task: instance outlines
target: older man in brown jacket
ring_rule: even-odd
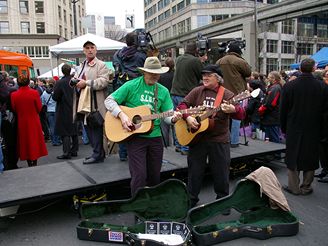
[[[87,59],[82,63],[81,69],[78,76],[79,80],[75,87],[81,90],[80,91],[84,90],[88,87],[92,87],[92,89],[97,92],[95,93],[97,104],[98,109],[104,119],[106,111],[104,101],[107,96],[107,89],[109,84],[110,74],[112,74],[103,61],[101,61],[96,57],[97,51],[96,45],[90,41],[86,41],[83,46],[83,51]],[[103,146],[103,127],[94,127],[90,125],[86,126],[87,131],[90,142],[93,149],[93,154],[89,157],[86,158],[83,162],[83,164],[91,164],[96,163],[103,162],[105,157],[105,152]],[[91,111],[95,111],[95,105],[93,101]],[[84,119],[88,114],[89,113],[84,113]],[[83,102],[80,100],[78,104]]]

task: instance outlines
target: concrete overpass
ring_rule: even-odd
[[[188,32],[165,40],[156,44],[158,48],[165,48],[174,47],[179,43],[184,43],[190,40],[195,40],[197,36],[197,33],[201,33],[209,38],[241,30],[243,31],[243,37],[246,41],[246,49],[244,53],[244,57],[255,68],[256,55],[255,28],[254,11],[250,11],[243,14],[224,20],[219,23],[213,23],[200,28],[194,29]],[[293,18],[310,15],[328,10],[328,0],[285,0],[285,1],[263,7],[257,9],[257,22],[276,22]],[[189,8],[197,8],[197,4],[191,4]]]

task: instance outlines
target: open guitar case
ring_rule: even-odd
[[[82,220],[77,227],[77,237],[82,240],[117,243],[123,243],[131,245],[186,245],[190,244],[191,233],[188,227],[184,223],[188,210],[190,207],[190,199],[185,184],[179,180],[175,179],[169,179],[156,186],[139,189],[131,199],[121,200],[84,203],[80,209]],[[182,243],[174,244],[170,244],[164,243],[160,240],[145,238],[139,234],[151,234],[157,236],[167,235],[179,236]],[[118,221],[116,224],[111,222],[98,222],[99,218],[103,219],[109,214],[113,215]],[[125,222],[123,217],[128,214],[133,216],[133,221]]]
[[[263,192],[261,184],[254,181],[252,174],[256,173],[263,176],[267,182],[265,174],[271,171],[269,168],[261,167],[246,177],[247,179],[240,180],[230,195],[207,204],[201,205],[190,210],[188,213],[186,222],[192,232],[193,241],[197,246],[212,245],[227,241],[244,237],[249,237],[259,239],[267,239],[272,237],[297,235],[299,228],[299,219],[291,212],[283,194],[282,195],[280,184],[276,187],[275,194],[285,202],[277,205],[274,200]],[[230,209],[231,213],[228,217],[221,214]],[[280,205],[285,203],[285,207]]]

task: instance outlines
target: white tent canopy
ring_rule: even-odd
[[[117,50],[122,48],[127,45],[126,44],[121,42],[106,38],[89,33],[86,34],[78,37],[62,43],[52,46],[49,48],[50,52],[56,56],[63,55],[72,55],[83,54],[83,45],[86,41],[90,41],[94,43],[97,47],[98,52],[99,51],[110,51]]]
[[[62,63],[57,67],[56,67],[53,69],[45,73],[38,76],[38,78],[52,78],[54,76],[62,77],[63,75],[61,70],[62,66],[66,63]],[[59,75],[58,73],[59,71]]]

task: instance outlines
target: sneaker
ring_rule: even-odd
[[[180,150],[181,155],[188,155],[188,151],[182,150]]]
[[[314,175],[314,177],[318,178],[322,178],[326,177],[328,173],[324,171],[321,171],[321,173],[317,174]]]

